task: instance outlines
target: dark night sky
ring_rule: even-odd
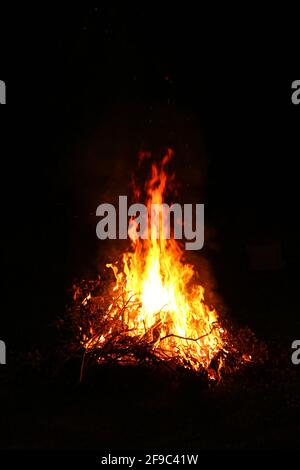
[[[135,154],[143,145],[156,149],[172,144],[178,155],[177,170],[187,183],[189,173],[192,177],[207,169],[198,193],[205,196],[209,221],[218,231],[218,244],[223,247],[222,265],[215,268],[220,283],[230,269],[233,285],[240,277],[240,252],[249,240],[279,240],[286,245],[289,272],[293,273],[299,259],[297,216],[297,202],[299,142],[298,133],[299,110],[290,103],[290,85],[295,76],[283,78],[281,58],[275,43],[254,41],[252,32],[243,37],[243,23],[235,35],[216,38],[213,30],[205,32],[205,18],[195,12],[178,9],[128,8],[124,7],[101,6],[97,8],[71,7],[63,11],[50,7],[24,21],[21,15],[15,21],[15,29],[2,33],[11,43],[13,52],[5,54],[6,75],[0,77],[7,81],[9,106],[6,110],[9,131],[2,138],[7,146],[7,155],[2,161],[3,210],[7,220],[4,247],[4,268],[6,272],[7,308],[12,313],[18,311],[17,332],[5,320],[4,331],[17,338],[54,320],[63,309],[66,290],[74,276],[93,266],[97,250],[93,224],[88,217],[100,202],[98,198],[122,171],[126,179]],[[227,287],[227,301],[234,302],[233,288]],[[242,304],[243,291],[236,307]],[[197,180],[193,189],[197,197]]]

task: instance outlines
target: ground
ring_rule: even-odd
[[[282,359],[275,365],[253,366],[237,376],[217,386],[209,386],[189,373],[179,380],[166,374],[166,372],[135,368],[93,366],[87,372],[82,383],[78,383],[80,362],[71,361],[61,366],[50,379],[45,371],[34,370],[31,366],[23,368],[18,377],[14,377],[14,388],[8,395],[7,385],[1,386],[1,400],[3,405],[1,416],[8,421],[4,426],[8,431],[1,443],[1,447],[12,449],[42,449],[101,450],[124,449],[128,450],[161,449],[196,449],[200,450],[215,449],[291,449],[299,447],[300,415],[300,385],[295,369]]]

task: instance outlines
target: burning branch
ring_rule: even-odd
[[[99,278],[95,281],[83,281],[78,285],[74,286],[73,301],[69,309],[69,316],[80,351],[84,350],[80,376],[82,378],[87,356],[92,357],[99,363],[163,365],[174,371],[179,368],[192,370],[197,373],[205,371],[208,375],[216,379],[220,377],[226,360],[233,367],[252,360],[252,356],[243,347],[227,328],[222,327],[217,311],[206,303],[204,289],[196,280],[194,267],[185,261],[182,250],[175,239],[166,240],[164,236],[163,214],[158,213],[162,223],[158,233],[152,238],[145,237],[132,239],[130,251],[124,252],[120,263],[107,265],[114,273],[114,284]],[[173,154],[169,152],[160,164],[152,163],[150,175],[144,186],[147,207],[154,205],[162,206],[169,185],[173,184],[173,176],[170,180],[165,168]],[[140,189],[136,194],[143,194]]]

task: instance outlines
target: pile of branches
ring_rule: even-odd
[[[190,362],[185,361],[180,353],[170,356],[169,351],[163,349],[163,340],[172,336],[188,341],[197,341],[212,333],[214,329],[219,328],[217,324],[212,325],[211,331],[198,338],[182,338],[172,334],[159,339],[159,332],[160,320],[150,328],[145,330],[144,335],[135,335],[133,330],[128,329],[126,319],[129,309],[140,309],[141,305],[139,301],[134,300],[134,296],[130,297],[122,287],[112,296],[113,282],[100,278],[95,280],[83,280],[74,284],[71,292],[72,300],[67,309],[67,315],[62,321],[65,338],[66,354],[81,357],[81,369],[80,378],[82,379],[86,366],[90,363],[95,363],[160,367],[164,368],[173,374],[179,375],[192,368],[192,357]],[[229,325],[225,325],[226,339],[226,347],[215,356],[206,370],[203,366],[197,374],[219,381],[222,376],[231,374],[248,364],[264,360],[266,356],[266,351],[264,345],[256,339],[253,333],[248,329],[233,331]],[[154,347],[160,341],[160,347]]]

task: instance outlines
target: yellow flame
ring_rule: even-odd
[[[121,272],[115,265],[107,265],[114,270],[116,281],[114,289],[117,297],[121,284],[127,295],[128,308],[124,311],[124,320],[129,336],[135,336],[152,335],[153,348],[161,351],[168,358],[175,358],[185,366],[198,370],[202,367],[208,368],[213,358],[222,348],[222,329],[217,325],[218,317],[216,310],[205,303],[205,289],[195,281],[195,272],[193,266],[183,261],[183,253],[178,243],[173,239],[167,240],[162,236],[163,224],[161,219],[159,234],[144,240],[132,236],[132,250],[123,255],[124,268]],[[162,204],[164,200],[168,178],[165,168],[173,153],[169,151],[160,164],[152,164],[151,175],[145,186],[146,190],[148,213],[150,218],[152,204]],[[158,217],[163,218],[161,212]]]

